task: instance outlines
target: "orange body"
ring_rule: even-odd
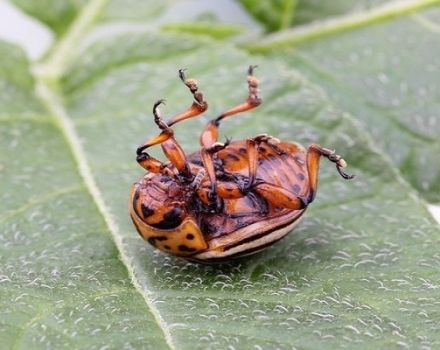
[[[221,198],[222,210],[217,212],[212,209],[213,203],[203,201],[209,197],[210,182],[206,175],[202,180],[199,192],[206,192],[205,196],[195,193],[166,175],[150,173],[133,186],[130,208],[132,218],[139,233],[154,246],[169,253],[189,258],[211,251],[215,248],[219,254],[242,240],[252,241],[281,227],[289,225],[301,217],[306,207],[296,210],[280,207],[266,200],[257,186],[245,194],[241,192],[238,198]],[[258,149],[258,158],[257,183],[273,184],[290,190],[300,197],[309,198],[310,189],[306,163],[306,153],[303,147],[294,143],[283,142],[276,146],[283,153],[279,154],[269,145],[261,145]],[[230,144],[214,156],[215,169],[220,186],[225,192],[222,197],[228,197],[228,189],[244,188],[248,179],[248,161],[245,141],[237,141]],[[192,172],[197,173],[202,166],[200,153],[196,152],[188,157]],[[254,232],[238,238],[233,233],[254,224]],[[249,254],[247,250],[239,253]]]

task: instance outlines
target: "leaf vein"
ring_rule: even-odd
[[[158,326],[162,331],[166,342],[170,349],[175,349],[171,335],[169,326],[164,320],[154,304],[152,296],[153,292],[148,289],[146,285],[141,285],[137,278],[134,270],[130,263],[130,259],[128,255],[121,235],[118,227],[104,202],[99,189],[94,179],[92,171],[89,166],[81,142],[73,124],[55,92],[41,81],[37,81],[37,94],[56,121],[62,133],[65,137],[68,145],[77,163],[80,173],[89,192],[106,224],[120,253],[120,259],[127,269],[132,282],[134,286],[142,296],[156,321]]]

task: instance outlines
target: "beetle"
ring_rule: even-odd
[[[156,101],[153,108],[154,122],[160,130],[159,134],[138,147],[136,161],[148,172],[132,188],[129,203],[130,215],[139,234],[153,246],[165,252],[194,262],[209,263],[221,262],[255,253],[283,238],[299,223],[307,207],[315,198],[320,157],[324,157],[336,164],[336,169],[344,179],[352,179],[354,175],[349,175],[342,170],[347,163],[332,150],[313,143],[307,149],[295,142],[285,142],[263,133],[245,140],[218,142],[219,126],[224,119],[255,108],[262,103],[259,93],[259,82],[253,73],[256,66],[249,66],[247,79],[248,97],[244,102],[227,110],[208,123],[200,137],[201,149],[187,156],[176,140],[172,126],[181,121],[198,116],[207,110],[208,106],[196,80],[186,78],[184,70],[179,70],[179,77],[193,95],[194,100],[188,109],[167,121],[162,118],[159,107],[165,100]],[[148,154],[146,150],[153,145],[160,145],[168,161],[164,163]]]

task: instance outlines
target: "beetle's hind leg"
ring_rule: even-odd
[[[248,160],[248,169],[249,173],[248,182],[244,190],[247,191],[251,189],[255,183],[258,165],[258,152],[259,146],[263,143],[267,144],[270,147],[279,155],[285,153],[276,145],[280,143],[280,140],[266,134],[261,134],[246,140],[246,148]]]
[[[315,197],[317,188],[319,165],[320,157],[323,156],[335,164],[338,172],[345,180],[353,179],[356,175],[350,175],[344,172],[341,168],[345,168],[347,164],[341,156],[336,154],[335,151],[322,147],[316,144],[313,144],[308,147],[306,159],[309,182],[310,191],[308,201],[308,203],[312,202]]]
[[[289,209],[296,210],[304,209],[308,204],[307,199],[292,192],[280,186],[272,184],[265,182],[258,182],[258,180],[252,189],[260,195],[266,200],[274,206],[277,207]]]
[[[259,96],[259,83],[258,79],[253,76],[253,72],[256,67],[251,65],[248,69],[247,84],[248,82],[248,97],[245,102],[244,102],[225,111],[217,117],[209,122],[205,129],[203,131],[200,138],[200,143],[202,147],[209,148],[218,141],[218,132],[221,121],[226,118],[237,114],[243,112],[250,110],[258,106],[262,103],[262,99]]]
[[[322,155],[337,165],[336,167],[340,175],[345,179],[351,179],[355,176],[347,174],[341,169],[347,165],[344,159],[333,151],[315,144],[312,144],[308,149],[306,159],[309,182],[309,191],[308,195],[298,195],[282,187],[264,182],[259,181],[254,179],[255,183],[250,189],[255,191],[258,193],[269,202],[276,206],[289,209],[298,210],[303,209],[314,200],[317,188],[317,179],[319,167],[319,160]]]

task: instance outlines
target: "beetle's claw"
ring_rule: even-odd
[[[248,75],[251,76],[253,75],[254,69],[258,67],[258,65],[250,65],[248,69]]]
[[[342,168],[345,168],[347,165],[346,161],[339,155],[334,152],[336,151],[330,149],[322,148],[321,151],[322,151],[322,155],[326,157],[329,160],[335,163],[337,171],[344,179],[349,180],[355,178],[355,175],[351,174],[348,174],[343,171]]]
[[[349,174],[345,173],[342,169],[343,167],[337,164],[336,163],[336,168],[338,172],[341,176],[342,177],[347,180],[355,179],[356,175],[352,174]]]
[[[184,72],[188,69],[187,68],[183,68],[178,70],[179,74],[179,78],[183,81],[181,82],[185,82],[186,79],[185,74]]]
[[[156,111],[160,104],[161,106],[161,104],[165,105],[166,100],[164,99],[160,99],[154,103],[153,109],[153,113],[156,113]]]
[[[228,137],[226,137],[225,140],[224,144],[225,148],[232,142],[232,138]]]

